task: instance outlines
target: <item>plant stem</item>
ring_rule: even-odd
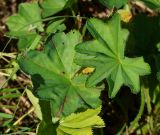
[[[123,127],[115,134],[118,135],[122,135],[124,130],[126,127],[126,123],[124,123]]]
[[[144,88],[145,90],[144,91],[147,108],[148,114],[148,121],[151,131],[153,131],[153,118],[151,114],[152,109],[151,104],[151,99],[149,93],[149,88]]]
[[[151,103],[151,101],[149,93],[149,88],[144,88],[145,90],[144,89],[145,99],[146,101],[148,114],[150,114],[152,110]]]
[[[137,125],[137,124],[141,117],[143,113],[145,105],[145,98],[144,91],[145,89],[143,85],[141,87],[141,103],[139,111],[137,115],[133,121],[131,123],[129,129],[129,133],[133,133],[133,132],[135,129]]]
[[[82,30],[82,37],[84,37],[87,29],[87,24],[85,24]]]
[[[104,133],[103,128],[100,128],[100,135],[104,135]]]

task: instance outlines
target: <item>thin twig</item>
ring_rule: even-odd
[[[24,118],[34,111],[34,107],[31,107],[28,111],[28,112],[21,116],[18,120],[13,123],[13,126],[15,126],[19,124]],[[8,133],[11,129],[12,128],[8,128],[5,132],[6,133]]]

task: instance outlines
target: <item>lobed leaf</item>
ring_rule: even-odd
[[[60,124],[57,129],[57,135],[63,135],[67,134],[72,135],[84,135],[82,134],[88,135],[92,135],[92,128],[95,127],[104,127],[105,123],[103,121],[98,115],[100,113],[101,109],[100,107],[96,109],[88,109],[87,111],[75,114],[76,113],[73,113],[67,117],[61,120],[60,119]]]
[[[21,50],[23,50],[27,48],[31,49],[35,49],[36,48],[38,44],[41,39],[41,36],[37,34],[36,30],[37,30],[41,32],[43,31],[43,25],[41,21],[41,10],[38,4],[39,3],[33,2],[35,3],[23,3],[19,5],[18,10],[18,14],[13,15],[9,17],[6,23],[9,29],[9,31],[8,35],[10,36],[19,38],[18,47]]]
[[[143,58],[141,57],[133,58],[129,58],[125,57],[124,53],[126,41],[128,36],[128,31],[124,29],[121,28],[120,22],[120,18],[119,14],[115,14],[109,21],[105,22],[105,23],[100,20],[93,18],[88,21],[87,24],[88,29],[92,35],[95,39],[94,40],[81,43],[77,46],[76,45],[76,50],[80,53],[84,54],[84,58],[76,58],[75,61],[78,64],[84,67],[95,67],[95,71],[88,79],[86,84],[89,88],[90,87],[94,86],[101,81],[106,78],[108,82],[109,86],[109,95],[112,99],[117,94],[119,90],[122,85],[125,85],[130,87],[133,93],[135,93],[139,92],[140,88],[139,76],[146,75],[150,73],[150,68],[148,64],[144,62]]]
[[[36,95],[41,99],[45,100],[49,100],[53,117],[59,117],[68,115],[73,112],[74,112],[79,108],[83,107],[84,108],[95,108],[100,105],[100,99],[99,101],[100,91],[95,88],[85,88],[86,75],[81,75],[77,76],[76,73],[80,68],[80,67],[76,65],[73,61],[76,54],[74,47],[81,41],[81,36],[79,32],[74,30],[67,34],[59,33],[54,36],[49,38],[45,45],[44,51],[40,52],[41,51],[29,51],[25,56],[21,56],[18,58],[19,64],[22,70],[31,76],[33,83]]]
[[[18,14],[16,14],[12,16],[9,17],[6,23],[9,28],[10,31],[12,36],[18,35],[13,33],[15,32],[16,33],[21,32],[20,35],[23,33],[26,35],[27,32],[28,34],[36,28],[40,31],[43,31],[43,26],[41,20],[40,22],[41,18],[40,9],[38,5],[38,3],[23,3],[19,5],[18,10]]]

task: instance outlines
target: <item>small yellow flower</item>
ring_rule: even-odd
[[[127,4],[125,8],[118,11],[119,15],[120,13],[121,19],[122,21],[128,23],[132,18],[132,14],[130,10],[128,5]]]
[[[93,72],[94,70],[94,68],[86,67],[88,68],[83,69],[82,72],[84,74],[88,74]]]

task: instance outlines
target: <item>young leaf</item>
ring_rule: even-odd
[[[18,58],[19,64],[22,70],[31,76],[34,85],[35,93],[40,99],[50,100],[52,113],[52,117],[60,117],[61,115],[65,116],[75,111],[81,107],[90,108],[94,108],[100,105],[100,101],[98,97],[100,96],[100,91],[94,88],[85,88],[86,75],[81,75],[77,76],[75,73],[81,68],[73,62],[75,55],[75,51],[74,49],[76,44],[78,44],[81,40],[81,36],[78,31],[74,30],[67,34],[61,33],[56,34],[54,37],[50,37],[46,43],[44,51],[41,52],[37,51],[31,51],[26,54],[26,56]]]
[[[105,123],[103,121],[98,115],[100,113],[101,109],[100,107],[96,109],[88,109],[87,111],[75,114],[76,113],[74,113],[67,117],[61,120],[60,119],[60,124],[57,129],[57,135],[67,135],[65,134],[74,135],[92,135],[92,128],[97,127],[104,127],[105,125]]]
[[[129,86],[131,89],[133,93],[135,93],[139,92],[140,88],[139,76],[149,74],[150,72],[150,68],[148,64],[144,62],[143,58],[142,57],[132,58],[125,57],[124,54],[125,44],[127,39],[128,33],[129,32],[121,28],[120,22],[120,18],[119,14],[115,14],[110,21],[109,21],[105,23],[100,20],[94,18],[89,20],[87,24],[88,29],[92,35],[95,39],[96,40],[89,41],[82,43],[80,43],[77,47],[76,45],[76,50],[80,53],[84,54],[83,58],[77,58],[76,57],[75,62],[85,67],[95,67],[96,69],[94,73],[88,78],[86,85],[90,87],[95,85],[102,80],[106,78],[108,82],[109,86],[109,95],[112,99],[116,95],[120,88],[123,84]]]
[[[101,3],[105,6],[111,8],[115,8],[113,7],[119,8],[126,4],[128,0],[99,0],[100,4]]]

